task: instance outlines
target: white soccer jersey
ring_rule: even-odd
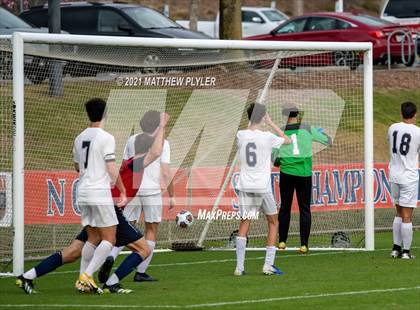
[[[112,197],[110,191],[110,178],[106,166],[106,162],[115,160],[115,140],[113,136],[100,128],[87,128],[80,134],[75,139],[73,150],[74,162],[79,164],[80,173],[78,187],[79,199],[93,203],[102,204],[112,202]]]
[[[161,192],[161,185],[160,181],[161,169],[161,163],[170,164],[170,146],[169,142],[165,139],[161,156],[154,161],[148,166],[144,170],[142,181],[141,185],[138,192],[138,195],[144,196],[160,194]],[[128,159],[136,154],[134,149],[135,139],[137,135],[134,135],[129,138],[125,147],[123,158]]]
[[[419,177],[418,169],[420,145],[420,128],[415,125],[401,122],[400,123],[396,123],[391,126],[388,131],[388,139],[390,151],[390,159],[389,170],[390,182],[401,184],[406,184],[418,181]]]
[[[279,137],[269,132],[265,132],[258,130],[247,130],[238,131],[237,136],[237,143],[239,151],[239,157],[241,165],[240,169],[239,186],[240,191],[252,193],[263,193],[271,191],[271,157],[272,149],[280,147],[284,142],[284,138]]]

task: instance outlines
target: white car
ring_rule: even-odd
[[[288,19],[288,16],[282,12],[276,9],[264,7],[250,7],[244,6],[241,8],[242,14],[242,37],[247,37],[256,35],[269,33],[273,29]],[[197,26],[197,30],[215,38],[219,38],[219,13],[218,13],[215,21],[198,21]],[[177,20],[176,22],[185,28],[189,28],[189,20]]]
[[[389,21],[395,23],[402,25],[416,25],[420,26],[420,0],[386,0],[382,9],[381,14],[381,18]]]

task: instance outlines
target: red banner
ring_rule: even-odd
[[[25,224],[51,224],[80,223],[80,211],[77,205],[77,194],[78,174],[70,171],[25,171]],[[313,173],[312,212],[324,212],[357,209],[364,208],[363,177],[364,172],[360,163],[350,165],[330,165],[314,166]],[[174,176],[176,207],[170,211],[164,207],[163,220],[174,219],[178,211],[191,208],[194,215],[201,209],[211,210],[219,192],[228,168],[192,168],[190,182],[188,182],[187,170],[179,169]],[[392,208],[387,164],[377,163],[374,171],[375,181],[375,208]],[[236,172],[223,196],[220,207],[222,210],[229,211],[236,210],[238,202],[238,192],[235,188],[239,174]],[[272,177],[273,191],[278,203],[280,199],[278,184],[279,174],[277,169],[273,169]],[[164,193],[164,203],[167,207],[167,195]],[[293,210],[297,211],[296,201]]]

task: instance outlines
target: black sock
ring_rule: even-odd
[[[56,252],[44,260],[36,266],[35,265],[36,275],[37,277],[41,277],[43,275],[53,271],[57,268],[63,265],[62,255],[61,252]]]
[[[143,261],[143,258],[137,253],[134,252],[127,256],[115,272],[115,274],[118,278],[120,281],[126,276],[134,269]]]
[[[402,253],[405,253],[409,254],[410,252],[410,250],[408,250],[404,249]]]
[[[393,247],[392,251],[393,250],[396,251],[401,252],[401,250],[402,250],[400,245],[398,245],[394,244]]]

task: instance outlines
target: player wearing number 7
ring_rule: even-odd
[[[121,206],[126,205],[127,199],[124,185],[119,177],[119,171],[115,163],[115,139],[111,134],[102,129],[106,116],[106,102],[99,98],[94,98],[85,103],[85,106],[91,125],[76,137],[73,150],[75,170],[79,172],[78,197],[78,204],[81,211],[81,225],[86,228],[88,239],[82,251],[82,262],[89,262],[79,278],[79,282],[90,287],[96,292],[100,292],[93,278],[93,274],[99,269],[111,251],[116,240],[116,229],[118,221],[114,206],[114,202],[111,192],[111,185],[116,185],[120,194],[120,200],[116,205]],[[98,247],[92,251],[89,246],[93,244]]]
[[[240,164],[240,174],[239,179],[240,201],[239,206],[241,219],[238,234],[236,240],[236,246],[237,264],[234,275],[240,276],[244,274],[244,266],[246,242],[251,220],[258,217],[260,207],[266,216],[268,225],[268,230],[266,254],[265,262],[263,268],[263,273],[268,275],[275,274],[283,274],[280,270],[274,266],[275,254],[276,250],[275,245],[278,226],[277,213],[277,207],[272,193],[271,184],[271,153],[273,149],[279,147],[283,144],[287,144],[291,142],[278,127],[274,124],[266,113],[266,106],[257,103],[250,106],[247,111],[250,122],[248,129],[238,131],[237,136],[237,141]],[[266,131],[261,131],[261,126],[264,120],[275,131],[278,136]]]
[[[302,114],[296,106],[285,107],[282,112],[283,116],[287,118],[287,123],[284,129],[285,134],[292,140],[292,144],[279,148],[273,152],[273,160],[275,166],[280,166],[280,185],[281,206],[279,212],[279,249],[284,250],[286,246],[290,222],[292,203],[295,190],[299,206],[300,222],[300,236],[301,246],[299,250],[302,253],[307,253],[311,226],[311,214],[310,207],[312,188],[312,143],[317,142],[326,145],[331,145],[331,139],[324,133],[322,129],[309,126],[301,123]]]
[[[417,108],[415,104],[411,102],[406,102],[401,104],[401,110],[402,122],[391,125],[388,131],[388,138],[390,150],[390,154],[389,175],[391,187],[391,195],[396,208],[396,215],[393,222],[393,248],[391,254],[392,258],[412,259],[414,256],[410,254],[413,233],[412,226],[412,214],[417,205],[419,180],[418,166],[420,146],[420,128],[415,125],[416,119]]]

